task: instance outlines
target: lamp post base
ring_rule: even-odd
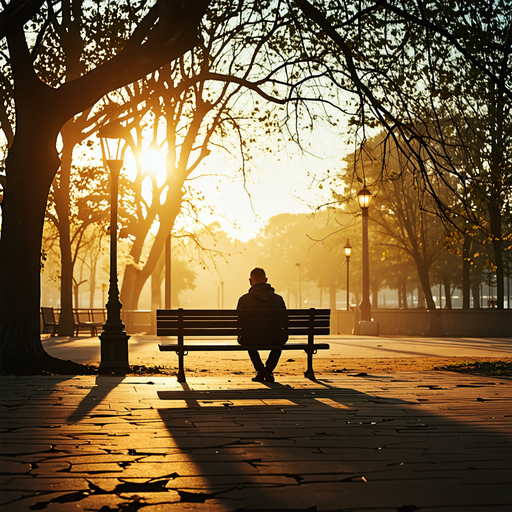
[[[104,331],[98,336],[101,342],[101,360],[99,368],[99,374],[107,374],[124,375],[130,371],[128,360],[128,339],[130,338],[125,331],[114,332]]]

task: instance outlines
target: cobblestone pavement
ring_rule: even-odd
[[[247,376],[190,377],[187,384],[179,384],[174,377],[54,376],[0,377],[0,456],[1,480],[0,507],[2,512],[40,510],[127,511],[264,511],[511,512],[512,506],[511,378],[480,377],[444,372],[396,372],[334,375],[311,382],[299,376],[285,375],[272,384],[252,383]]]

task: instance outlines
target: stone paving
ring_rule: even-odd
[[[0,507],[2,511],[152,511],[264,511],[505,512],[512,511],[512,379],[470,376],[444,372],[319,375],[317,383],[288,374],[272,384],[252,383],[247,376],[191,377],[186,385],[177,383],[175,377],[49,376],[0,378],[0,466],[1,478]]]

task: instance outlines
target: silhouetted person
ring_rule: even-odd
[[[241,297],[238,302],[237,309],[242,310],[286,310],[286,306],[284,301],[267,282],[265,271],[261,268],[256,267],[251,271],[249,281],[251,285],[249,292]],[[279,360],[282,351],[278,349],[271,350],[265,365],[263,363],[259,354],[258,350],[248,350],[249,355],[257,373],[253,381],[261,382],[265,380],[269,382],[274,382],[273,372]],[[273,345],[278,346],[286,343],[288,336],[278,332],[271,335],[265,335],[263,339],[245,335],[239,337],[238,342],[242,345]]]

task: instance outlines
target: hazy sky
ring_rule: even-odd
[[[280,213],[308,213],[312,211],[310,205],[318,205],[322,203],[322,196],[327,198],[329,191],[319,189],[318,184],[313,183],[312,174],[321,177],[328,168],[332,171],[340,168],[341,157],[346,148],[331,134],[325,132],[321,142],[317,141],[314,145],[315,156],[302,154],[297,151],[297,147],[291,144],[276,155],[260,156],[254,163],[257,170],[251,174],[246,184],[246,188],[252,194],[250,199],[247,193],[240,174],[236,173],[236,163],[212,154],[205,162],[203,169],[197,172],[205,177],[195,182],[194,186],[202,191],[221,217],[210,218],[209,223],[217,219],[230,236],[245,241],[254,236],[269,218]],[[221,176],[204,176],[208,172],[214,173],[216,168]],[[230,179],[222,174],[234,177]],[[233,227],[234,222],[239,228]]]

